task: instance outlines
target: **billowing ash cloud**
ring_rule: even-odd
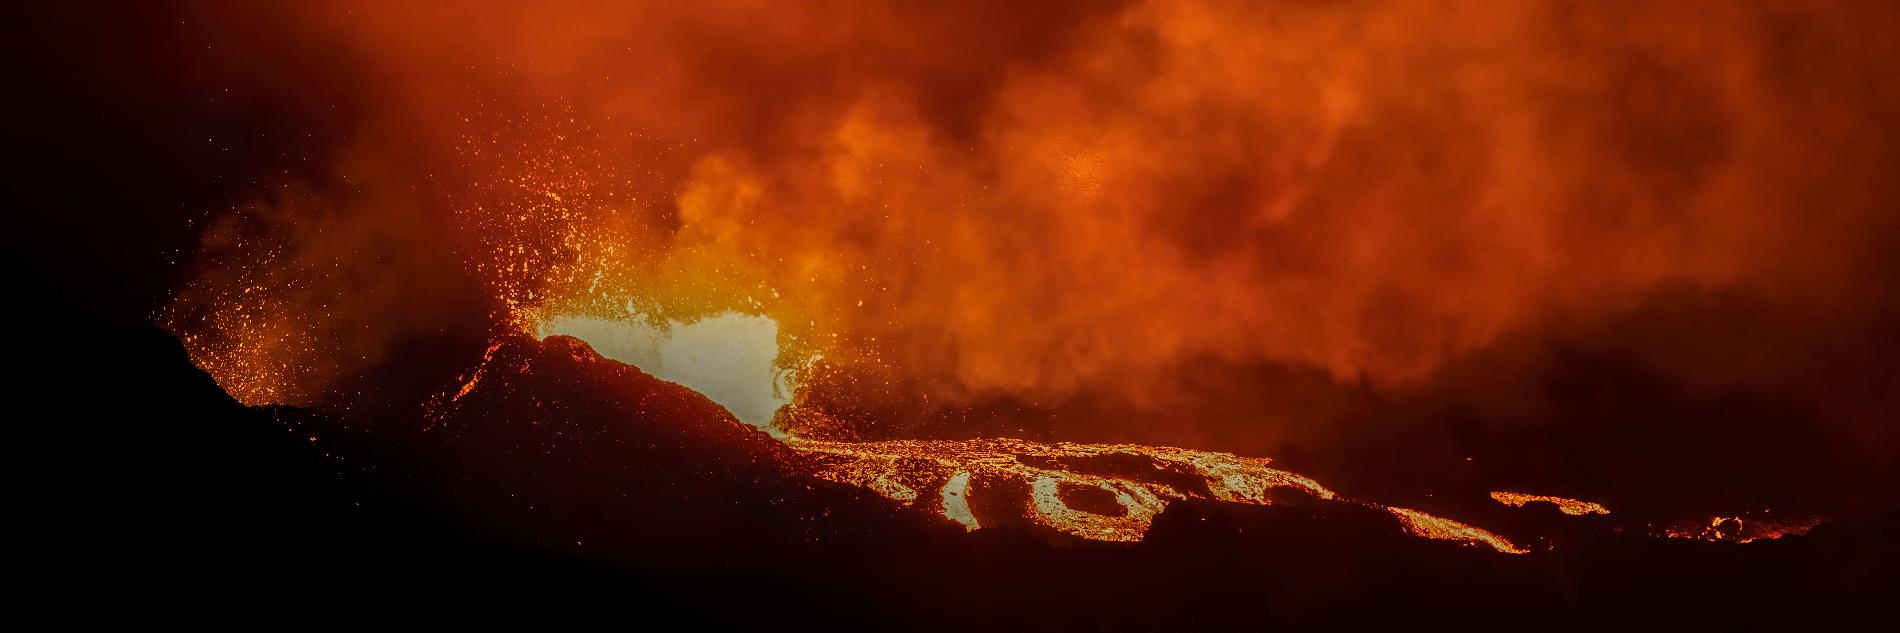
[[[1900,109],[1900,15],[1890,2],[1505,3],[1474,1],[953,3],[934,7],[869,3],[458,3],[420,7],[376,2],[239,8],[219,17],[234,31],[273,33],[283,48],[323,52],[298,88],[343,101],[357,126],[313,200],[279,199],[270,213],[323,215],[334,229],[320,236],[266,227],[249,243],[290,244],[292,278],[328,280],[317,293],[288,293],[211,269],[180,297],[181,313],[249,297],[334,307],[317,322],[294,325],[299,348],[347,348],[368,359],[427,319],[381,320],[391,327],[355,328],[384,314],[426,314],[429,292],[395,292],[365,316],[331,300],[395,281],[414,288],[476,280],[501,315],[642,313],[686,318],[731,310],[774,317],[793,348],[896,375],[903,387],[860,387],[907,407],[1004,397],[1049,405],[1083,392],[1141,405],[1184,391],[1200,365],[1311,367],[1336,381],[1402,389],[1426,383],[1479,351],[1553,332],[1593,331],[1682,289],[1742,297],[1803,329],[1873,321],[1888,308],[1900,144],[1891,115]],[[201,340],[244,339],[243,325],[210,320]],[[1690,355],[1673,372],[1728,366],[1720,354]],[[351,372],[304,376],[303,390]],[[335,238],[358,233],[387,248]]]

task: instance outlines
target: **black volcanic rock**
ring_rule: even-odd
[[[426,431],[362,433],[362,441],[385,451],[379,472],[415,479],[414,493],[452,507],[485,541],[522,543],[653,574],[766,589],[781,609],[837,622],[926,617],[934,625],[1046,624],[1119,628],[1278,623],[1381,627],[1451,622],[1476,628],[1625,624],[1651,617],[1709,622],[1762,622],[1800,612],[1793,605],[1826,604],[1842,613],[1880,606],[1873,597],[1881,568],[1849,564],[1850,551],[1891,561],[1890,524],[1854,524],[1821,538],[1738,546],[1576,532],[1558,552],[1518,556],[1402,535],[1382,510],[1291,496],[1271,507],[1179,502],[1160,516],[1147,539],[1135,545],[1080,542],[1006,527],[965,533],[944,521],[859,490],[804,478],[787,447],[742,424],[698,394],[598,356],[577,340],[558,338],[508,340],[495,350],[475,386],[454,403],[438,403]]]
[[[7,331],[16,334],[15,354],[9,357],[11,455],[7,466],[14,471],[15,527],[23,536],[26,559],[17,569],[37,589],[59,597],[110,596],[118,610],[194,610],[178,598],[190,594],[276,603],[284,601],[286,575],[324,575],[351,514],[344,497],[311,443],[299,441],[270,419],[235,402],[190,363],[179,341],[159,330],[110,328],[79,315],[23,270],[7,262],[8,285],[27,309],[8,311]]]
[[[851,487],[796,477],[793,451],[763,432],[735,420],[728,412],[696,392],[652,377],[631,366],[601,358],[579,340],[556,336],[544,342],[522,337],[501,341],[464,394],[433,403],[424,419],[400,422],[307,418],[294,427],[323,441],[341,431],[354,438],[334,451],[374,469],[358,476],[375,479],[372,488],[396,487],[394,479],[420,483],[408,491],[477,515],[470,528],[482,538],[687,571],[775,561],[822,565],[804,552],[831,539],[877,534],[880,541],[907,532],[948,530],[895,511],[871,494]]]
[[[1703,627],[1809,627],[1891,615],[1896,522],[1891,518],[1823,525],[1805,537],[1741,545],[1609,535],[1577,539],[1554,551],[1515,556],[1396,534],[1388,517],[1372,509],[1291,498],[1270,507],[1182,501],[1159,516],[1146,541],[1134,544],[1079,542],[1006,527],[970,532],[851,487],[812,481],[787,466],[787,449],[690,391],[598,357],[577,341],[512,339],[496,349],[476,384],[459,398],[442,397],[414,416],[354,418],[347,413],[239,406],[189,363],[177,341],[157,330],[109,328],[77,316],[26,275],[13,284],[37,309],[8,315],[25,352],[12,358],[12,468],[24,554],[16,568],[34,614],[107,621],[171,616],[248,622],[424,618],[433,623],[582,617],[651,624],[686,616],[703,625],[741,621],[836,628],[1052,628],[1159,629],[1288,626],[1335,628],[1649,628],[1687,622]]]

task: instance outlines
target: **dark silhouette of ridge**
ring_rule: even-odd
[[[433,622],[598,619],[637,623],[808,623],[840,628],[1156,628],[1291,625],[1327,627],[1640,628],[1690,620],[1711,626],[1810,626],[1892,614],[1894,518],[1821,525],[1807,536],[1742,546],[1603,534],[1573,539],[1555,551],[1516,557],[1399,535],[1377,511],[1291,500],[1268,508],[1184,501],[1160,516],[1146,541],[1131,545],[1076,542],[1013,528],[969,532],[850,487],[809,480],[785,465],[785,448],[693,392],[602,358],[574,339],[506,340],[473,390],[409,419],[371,419],[289,407],[246,408],[226,396],[162,331],[101,326],[70,309],[19,264],[7,262],[7,276],[28,309],[7,312],[26,354],[14,355],[15,483],[29,606],[72,621],[219,620],[234,622],[360,621],[392,617]]]

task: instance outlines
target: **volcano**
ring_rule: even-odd
[[[844,627],[1090,626],[1116,628],[1274,624],[1343,627],[1443,624],[1508,627],[1548,621],[1557,612],[1581,628],[1681,619],[1744,625],[1849,622],[1884,610],[1897,526],[1890,519],[1828,523],[1803,536],[1746,544],[1670,539],[1573,523],[1558,505],[1526,500],[1527,527],[1571,526],[1561,548],[1519,556],[1486,539],[1422,539],[1382,506],[1340,501],[1316,483],[1285,472],[1251,490],[1262,499],[1238,504],[1210,487],[1206,469],[1181,468],[1168,450],[999,443],[954,443],[951,454],[1084,475],[1182,491],[1134,542],[1089,538],[1031,520],[1035,491],[967,483],[977,531],[923,502],[910,507],[831,470],[866,459],[909,459],[893,446],[841,443],[790,444],[742,421],[694,391],[600,356],[578,339],[514,337],[489,350],[478,384],[422,418],[404,421],[288,407],[243,407],[218,390],[161,331],[115,329],[60,311],[78,325],[69,344],[33,345],[19,361],[53,369],[29,390],[46,402],[80,402],[87,377],[136,376],[113,399],[28,428],[34,455],[14,463],[26,476],[58,482],[28,496],[46,500],[88,490],[84,503],[49,502],[25,523],[39,544],[26,569],[50,587],[94,586],[137,613],[222,613],[229,617],[346,620],[395,614],[445,619],[692,617],[704,622],[802,622]],[[1130,509],[1057,493],[1067,511],[1128,520]],[[76,610],[69,593],[44,596]],[[1367,596],[1380,596],[1381,609],[1362,608]]]
[[[484,625],[507,623],[986,630],[1843,628],[1893,620],[1900,468],[1900,190],[1900,8],[1885,2],[1512,3],[1481,0],[863,3],[455,2],[230,3],[10,5],[8,110],[4,321],[19,573],[29,615],[50,621]]]

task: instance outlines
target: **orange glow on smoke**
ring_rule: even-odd
[[[179,299],[179,312],[246,304],[245,311],[182,325],[207,367],[249,401],[302,401],[348,369],[323,357],[377,358],[403,323],[360,329],[364,309],[397,314],[431,294],[423,281],[362,306],[346,300],[365,276],[412,271],[361,243],[444,235],[507,311],[694,317],[731,309],[776,318],[792,347],[843,363],[897,367],[905,384],[858,396],[900,410],[997,394],[1053,403],[1085,387],[1142,406],[1179,392],[1180,366],[1202,360],[1316,367],[1344,379],[1403,385],[1510,332],[1615,313],[1669,283],[1746,289],[1807,306],[1853,301],[1863,272],[1849,264],[1873,246],[1879,194],[1837,186],[1881,163],[1855,154],[1855,123],[1886,115],[1880,107],[1820,103],[1784,87],[1754,9],[1726,2],[1572,7],[1471,1],[1332,4],[1198,1],[913,7],[844,3],[389,3],[245,4],[225,16],[362,65],[335,87],[365,115],[334,171],[342,193],[260,201],[272,213],[326,218],[328,230],[278,226],[240,251],[279,253],[276,273],[239,278],[208,269]],[[1817,13],[1796,2],[1775,10],[1804,16],[1829,41],[1883,42],[1855,33],[1881,21]],[[1874,83],[1868,103],[1893,103],[1893,86]]]
[[[344,101],[356,127],[317,182],[267,180],[208,225],[194,275],[161,318],[216,381],[244,403],[318,404],[353,379],[478,302],[491,331],[535,335],[555,318],[689,323],[726,312],[771,319],[781,368],[811,369],[831,400],[934,431],[957,422],[942,409],[1004,400],[1051,411],[1080,394],[1171,424],[1197,416],[1191,368],[1290,367],[1381,390],[1420,385],[1445,366],[1512,335],[1585,326],[1623,314],[1667,287],[1732,291],[1815,314],[1855,313],[1870,304],[1881,240],[1893,227],[1886,173],[1891,145],[1862,133],[1900,109],[1900,84],[1873,80],[1900,58],[1900,9],[1878,3],[1834,14],[1799,3],[1500,3],[1487,0],[1263,3],[1205,0],[907,5],[733,1],[687,3],[274,3],[207,8],[208,16],[272,35],[287,49],[324,52],[308,88]],[[1092,540],[1137,541],[1169,502],[1195,498],[1264,505],[1273,487],[1333,498],[1314,481],[1229,453],[1125,444],[1036,443],[1012,440],[856,442],[850,425],[814,414],[777,419],[820,478],[857,485],[975,530],[1012,517]],[[1412,510],[1382,506],[1414,534],[1524,551],[1493,533]],[[1609,513],[1593,502],[1498,491],[1499,503],[1551,502],[1566,514]],[[1115,455],[1185,476],[1165,479],[1082,467]],[[1799,18],[1801,33],[1774,32],[1767,14]],[[453,401],[480,383],[480,368],[451,388]],[[1010,495],[1013,514],[997,515],[984,496]],[[1795,52],[1830,62],[1790,67]],[[1847,84],[1860,99],[1825,98]]]

